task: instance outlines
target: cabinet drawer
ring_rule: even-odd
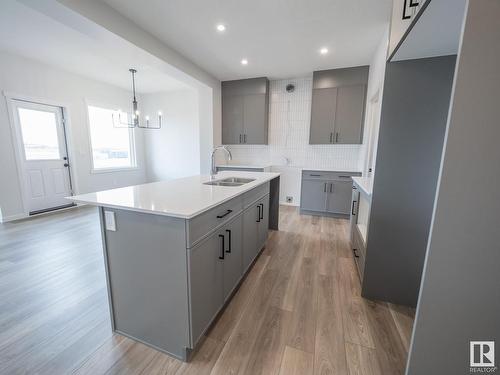
[[[269,194],[270,190],[270,185],[268,181],[267,183],[266,183],[255,188],[247,192],[243,195],[243,209],[247,208],[253,203],[264,196],[264,195]]]
[[[352,247],[353,254],[358,270],[361,280],[363,279],[365,263],[366,255],[366,250],[360,233],[356,225],[355,225],[353,229],[353,235],[351,247]]]
[[[352,181],[351,176],[361,176],[361,172],[347,172],[325,171],[320,171],[306,170],[302,172],[302,179],[312,179],[335,180],[339,180]]]
[[[242,211],[242,197],[239,196],[233,199],[207,211],[187,221],[187,248],[191,247],[201,239],[210,233],[214,229],[227,222]]]

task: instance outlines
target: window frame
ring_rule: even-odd
[[[119,172],[130,171],[135,171],[139,169],[137,160],[136,143],[136,137],[135,128],[128,128],[129,138],[129,144],[131,165],[122,167],[96,168],[94,161],[90,118],[89,107],[96,107],[107,110],[117,111],[120,107],[116,105],[104,104],[106,103],[85,100],[85,108],[87,120],[87,129],[89,150],[90,162],[91,166],[90,171],[91,174],[95,174]]]

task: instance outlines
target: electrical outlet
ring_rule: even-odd
[[[288,203],[292,203],[293,201],[293,197],[291,196],[287,196],[286,198],[286,202]]]

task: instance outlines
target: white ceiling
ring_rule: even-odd
[[[143,93],[167,91],[188,87],[179,81],[154,68],[157,63],[154,57],[133,45],[82,18],[82,22],[89,22],[83,26],[77,27],[75,21],[64,24],[32,8],[13,0],[1,0],[2,4],[0,15],[0,50],[18,54],[81,75],[127,89],[131,89],[131,78],[128,68],[133,67],[138,69],[137,80],[137,90]]]
[[[389,22],[392,0],[167,0],[101,0],[123,15],[221,80],[260,76],[275,78],[297,77],[309,74],[315,70],[368,64]],[[221,22],[228,27],[224,33],[218,33],[214,27]],[[318,52],[323,45],[331,51],[325,56],[320,56]],[[247,58],[250,63],[246,66],[240,65],[241,58]]]
[[[463,21],[465,14],[466,0],[432,0],[422,14],[400,47],[395,54],[391,61],[450,55],[457,54],[459,45]]]

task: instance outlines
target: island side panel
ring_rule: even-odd
[[[184,360],[186,359],[186,347],[190,347],[189,340],[187,266],[185,220],[163,216],[101,207],[101,224],[103,228],[104,249],[111,311],[114,330]],[[107,230],[103,221],[104,211],[115,212],[116,231]]]
[[[270,181],[270,190],[269,213],[269,229],[275,230],[279,230],[279,209],[280,201],[279,203],[280,185],[280,177],[278,176]]]

